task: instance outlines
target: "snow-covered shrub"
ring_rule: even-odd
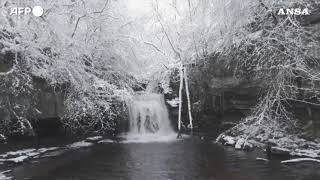
[[[249,36],[244,35],[242,39],[225,53],[234,55],[234,59],[230,59],[230,63],[237,63],[235,74],[238,76],[244,77],[252,81],[258,82],[262,89],[260,101],[254,109],[251,115],[245,119],[243,123],[233,128],[230,132],[241,134],[242,133],[251,137],[260,138],[259,141],[265,141],[269,138],[277,137],[279,133],[291,132],[296,126],[296,118],[292,110],[295,103],[301,103],[307,106],[319,105],[320,100],[318,95],[319,91],[320,78],[319,73],[320,69],[318,53],[311,53],[313,49],[320,46],[319,36],[320,36],[317,26],[313,24],[307,25],[296,16],[277,16],[271,11],[267,11],[264,9],[276,9],[279,7],[293,5],[288,1],[283,1],[279,2],[270,2],[263,4],[256,8],[260,13],[256,15],[255,21],[245,26],[246,31]],[[311,10],[320,4],[310,0],[308,5]]]
[[[6,116],[0,118],[0,133],[7,135],[12,132],[19,132],[23,134],[24,129],[33,131],[32,124],[33,114],[42,114],[36,108],[36,94],[44,89],[35,89],[33,78],[42,79],[52,91],[62,91],[65,101],[65,109],[64,116],[60,117],[65,127],[73,133],[85,133],[92,130],[107,131],[115,129],[117,116],[126,114],[120,109],[124,108],[125,96],[129,96],[136,81],[130,74],[134,62],[130,61],[134,59],[132,51],[126,50],[134,47],[132,42],[122,34],[129,33],[123,29],[119,31],[126,18],[119,13],[119,18],[105,18],[122,10],[124,4],[111,1],[98,0],[86,2],[64,0],[55,2],[42,2],[41,6],[48,10],[40,19],[33,16],[26,16],[22,18],[15,18],[11,16],[1,16],[0,27],[4,28],[0,33],[9,35],[0,39],[0,49],[3,53],[12,51],[14,55],[9,65],[10,71],[6,71],[0,66],[0,98],[1,111],[5,111]],[[25,3],[31,7],[35,2],[29,1],[19,3],[6,1],[0,3],[0,11]]]

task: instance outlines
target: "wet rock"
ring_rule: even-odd
[[[275,155],[289,156],[290,154],[290,150],[285,148],[277,147],[271,147],[271,153]]]
[[[242,149],[246,151],[250,151],[254,149],[254,145],[248,142],[245,142]]]
[[[222,135],[218,137],[217,140],[217,141],[222,143],[222,144],[230,146],[234,146],[236,142],[234,137],[223,135]]]
[[[91,143],[97,143],[103,139],[103,137],[101,136],[97,136],[93,137],[89,137],[85,139],[87,140],[84,141]]]

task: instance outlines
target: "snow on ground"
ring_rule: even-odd
[[[293,159],[282,161],[280,162],[283,163],[291,163],[304,162],[308,161],[309,162],[315,162],[320,163],[320,160],[319,159],[307,158],[296,158],[298,159]]]
[[[216,140],[216,142],[221,142],[225,145],[228,145],[233,146],[236,142],[234,138],[234,137],[229,136],[225,135],[220,135]]]
[[[235,149],[239,150],[242,149],[243,146],[245,142],[245,139],[241,138],[237,141],[237,142],[235,146]]]
[[[305,149],[298,149],[296,150],[295,150],[291,152],[290,151],[290,155],[294,156],[298,156],[302,157],[304,156],[314,158],[320,157],[319,154],[320,156],[320,150],[318,149],[319,150]]]
[[[271,149],[272,154],[286,155],[302,157],[316,158],[320,158],[320,139],[316,139],[313,141],[309,141],[299,137],[295,135],[286,134],[282,132],[276,132],[278,133],[273,133],[271,137],[267,136],[264,134],[260,135],[252,136],[245,142],[242,149],[247,149],[244,147],[248,147],[248,149],[252,149],[252,147],[250,148],[246,142],[249,142],[250,146],[257,147],[262,149],[266,148],[266,144],[272,144],[273,146]],[[234,137],[223,133],[216,139],[216,142],[219,142],[225,145],[233,146],[234,148],[239,149],[242,143],[242,139],[249,136],[247,131],[242,132],[233,131],[232,134],[242,134]],[[243,129],[247,127],[246,125]]]
[[[113,143],[116,142],[110,139],[104,139],[99,141],[98,140],[98,144],[105,144],[109,143]]]
[[[227,136],[223,139],[227,142],[224,143],[227,145],[234,145],[235,143],[235,141],[233,137]]]
[[[176,99],[168,100],[167,99],[167,103],[172,107],[178,107],[179,103],[179,98],[174,98]]]
[[[37,150],[42,153],[49,151],[53,151],[59,149],[58,147],[51,147],[49,148],[41,148]]]
[[[85,139],[88,141],[98,141],[103,139],[103,137],[101,136],[97,136],[93,137],[89,137]]]
[[[21,156],[14,158],[5,159],[6,162],[10,162],[19,163],[23,162],[30,157],[32,156],[28,156],[24,155],[22,156]]]
[[[12,171],[10,170],[6,171],[0,172],[0,180],[11,180],[12,178],[13,177],[9,177],[4,174],[6,174]]]
[[[33,159],[41,157],[52,157],[60,155],[67,151],[71,150],[72,149],[77,149],[92,146],[95,144],[91,142],[82,141],[78,141],[80,142],[75,142],[64,147],[57,147],[41,148],[37,149],[31,148],[33,149],[26,149],[14,151],[11,151],[4,154],[0,154],[0,163],[10,162],[13,163],[21,163],[29,159]],[[86,140],[95,142],[103,138],[101,137],[103,136],[98,136],[94,137],[91,137],[86,139]]]
[[[63,147],[53,147],[34,149],[35,148],[29,149],[24,149],[15,151],[11,151],[3,154],[0,154],[0,164],[7,163],[21,163],[26,161],[27,160],[41,158],[58,156],[63,154],[66,152],[82,148],[84,148],[92,146],[97,143],[111,143],[116,142],[109,139],[104,139],[104,141],[102,136],[97,136],[93,137],[90,137],[85,140],[77,142],[67,145]],[[0,176],[0,180],[4,179],[3,178],[1,173]]]
[[[76,142],[69,145],[67,145],[67,148],[77,149],[80,148],[93,146],[94,144],[89,142],[83,141],[78,141],[80,142]]]
[[[262,161],[269,162],[269,160],[264,158],[256,158],[257,161]]]
[[[28,159],[32,158],[36,158],[40,155],[47,152],[56,150],[59,148],[55,147],[51,147],[49,148],[31,149],[27,149],[15,151],[11,151],[4,154],[1,154],[0,157],[1,157],[0,162],[8,162],[19,163],[23,162]]]
[[[30,153],[36,151],[36,149],[23,149],[25,150],[20,150],[16,151],[12,152],[14,151],[7,152],[6,154],[1,154],[0,157],[5,158],[9,157],[10,156],[18,156]]]

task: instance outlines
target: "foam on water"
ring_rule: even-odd
[[[172,133],[170,134],[165,135],[153,134],[146,134],[142,136],[137,134],[136,135],[130,134],[128,134],[124,136],[124,140],[120,141],[120,143],[163,143],[176,141],[179,139],[175,138],[178,136],[176,134]]]

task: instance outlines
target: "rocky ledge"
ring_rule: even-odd
[[[234,137],[222,134],[216,139],[216,142],[220,143],[227,146],[231,146],[238,150],[253,150],[254,148],[265,149],[268,145],[266,144],[268,144],[272,147],[270,147],[271,154],[281,156],[304,157],[306,157],[320,159],[320,147],[319,143],[313,142],[298,138],[298,137],[291,135],[293,136],[288,136],[281,139],[277,139],[277,140],[272,139],[268,140],[268,143],[263,143],[255,140],[250,140],[240,136],[238,137]]]

